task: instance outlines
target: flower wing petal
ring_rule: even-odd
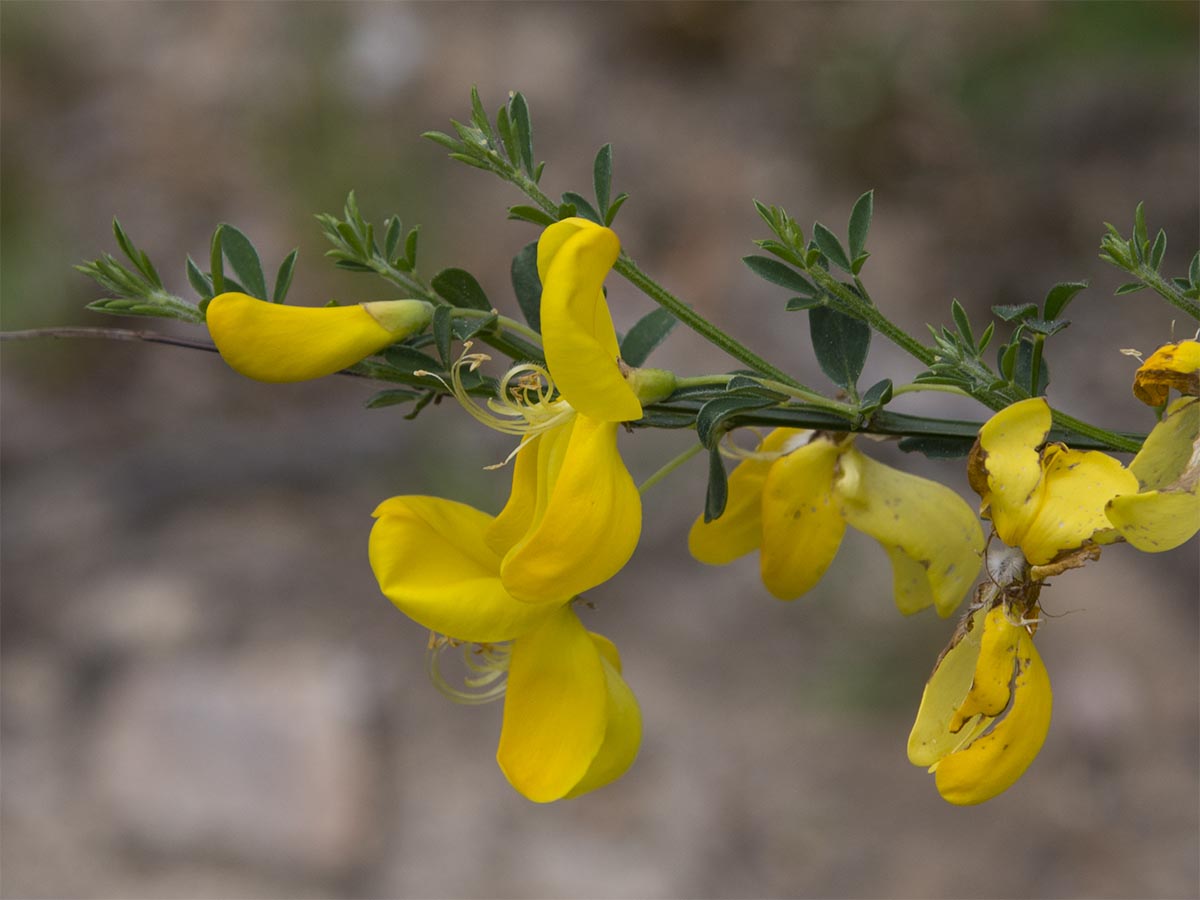
[[[762,527],[761,572],[763,583],[776,598],[784,600],[795,599],[815,586],[835,557],[846,527],[833,486],[834,474],[840,451],[833,441],[819,438],[779,459],[772,464],[764,484],[762,506]]]
[[[328,375],[354,364],[425,326],[429,322],[430,305],[416,301],[389,301],[340,307],[301,307],[270,303],[241,293],[229,292],[214,297],[207,308],[206,323],[219,352],[228,365],[245,376],[267,382],[295,382]],[[390,329],[381,324],[380,317],[395,327]],[[367,309],[368,305],[377,309],[378,316]]]
[[[618,367],[619,347],[602,286],[621,249],[616,233],[591,223],[579,225],[572,219],[548,228],[539,242],[539,269],[542,273],[541,323],[547,364],[558,389],[571,406],[584,415],[604,421],[617,422],[641,419],[642,405]]]
[[[1098,451],[1078,451],[1051,444],[1044,453],[1044,498],[1042,506],[1020,543],[1027,560],[1034,565],[1045,565],[1062,551],[1077,549],[1090,539],[1100,543],[1111,542],[1116,536],[1105,513],[1105,504],[1119,494],[1135,494],[1138,489],[1137,478],[1116,459]]]
[[[1184,396],[1168,407],[1167,414],[1151,431],[1141,449],[1131,462],[1129,468],[1137,477],[1142,490],[1157,490],[1172,485],[1190,468],[1200,467],[1200,461],[1193,462],[1200,453],[1200,399]]]
[[[1200,485],[1188,492],[1152,491],[1115,497],[1106,508],[1107,519],[1133,547],[1144,552],[1160,552],[1174,549],[1187,541],[1200,530]]]
[[[893,564],[895,600],[902,613],[910,614],[933,602],[940,616],[949,616],[969,591],[982,564],[984,538],[975,513],[956,492],[946,486],[884,465],[851,448],[841,458],[841,473],[834,484],[843,500],[842,509],[847,524],[875,538],[888,552]]]
[[[552,611],[540,627],[520,637],[512,646],[501,733],[496,759],[512,786],[531,801],[550,802],[564,797],[583,780],[604,743],[609,703],[605,662],[597,647],[569,605]]]
[[[568,424],[543,435],[539,456],[539,510],[526,535],[504,556],[500,576],[512,596],[533,603],[563,600],[596,586],[614,576],[632,556],[641,532],[641,499],[637,488],[622,461],[616,445],[617,424],[578,415]]]
[[[525,443],[517,453],[513,466],[513,480],[509,498],[505,506],[492,522],[485,535],[486,543],[498,556],[503,557],[525,534],[533,523],[536,513],[538,494],[538,456],[543,436],[539,435]]]
[[[724,513],[718,518],[706,523],[702,514],[694,522],[688,536],[689,550],[694,558],[703,563],[713,565],[724,565],[758,548],[762,541],[762,510],[763,488],[769,471],[775,460],[750,457],[740,462],[729,475],[727,501]],[[772,431],[756,448],[756,452],[778,452],[787,441],[798,438],[807,432],[801,429],[779,428]]]
[[[918,766],[932,766],[953,750],[961,739],[949,729],[970,690],[982,642],[986,609],[979,609],[967,619],[965,629],[957,633],[939,660],[925,687],[918,712],[908,742],[909,761]]]
[[[433,497],[401,496],[384,501],[374,512],[376,519],[369,540],[369,560],[383,593],[405,614],[429,629],[468,642],[497,642],[511,639],[540,623],[546,611],[514,599],[506,592],[499,578],[499,557],[487,546],[483,536],[493,519],[468,505]]]
[[[997,534],[1008,546],[1018,546],[1040,509],[1043,491],[1041,458],[1037,448],[1045,441],[1051,426],[1051,413],[1048,405],[1043,398],[1032,398],[1014,404],[998,412],[981,427],[979,438],[987,479],[988,493],[982,498],[989,511]]]
[[[1052,693],[1047,671],[1030,636],[1023,627],[1004,623],[1015,633],[1016,667],[1012,682],[1012,701],[1007,713],[984,735],[975,739],[965,748],[948,756],[936,764],[935,780],[938,791],[945,800],[956,805],[974,805],[995,797],[1016,782],[1040,751],[1049,727],[1052,708]]]

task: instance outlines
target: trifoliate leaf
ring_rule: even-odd
[[[441,271],[429,282],[436,292],[454,306],[490,311],[492,307],[485,293],[475,278],[465,270],[457,268],[449,268]]]

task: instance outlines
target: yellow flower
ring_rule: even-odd
[[[991,799],[1015,783],[1039,752],[1048,730],[1053,700],[1048,675],[1032,640],[1028,620],[1011,620],[1012,610],[1003,605],[974,610],[940,659],[926,687],[908,745],[909,761],[936,773],[935,785],[943,798],[956,805],[972,805]],[[1036,601],[1028,611],[1036,619]]]
[[[981,513],[990,516],[995,532],[1005,544],[1022,549],[1025,559],[1035,566],[1045,566],[1061,555],[1081,548],[1086,544],[1107,544],[1120,537],[1105,513],[1106,503],[1115,496],[1138,492],[1138,478],[1117,460],[1101,452],[1072,450],[1059,443],[1045,444],[1051,425],[1051,412],[1044,398],[1032,398],[1012,405],[997,413],[982,428],[968,464],[969,481],[982,498]]]
[[[1105,507],[1106,518],[1133,547],[1146,552],[1161,552],[1180,546],[1200,530],[1200,400],[1191,396],[1180,398],[1168,408],[1166,416],[1151,432],[1143,446],[1128,468],[1137,479],[1139,491],[1113,497]]]
[[[783,427],[770,433],[750,457],[738,465],[729,478],[727,507],[722,517],[707,523],[698,517],[689,534],[689,549],[695,558],[707,564],[724,564],[758,548],[763,583],[774,596],[785,600],[798,598],[816,584],[834,559],[847,524],[871,536],[882,545],[892,562],[895,599],[899,610],[907,616],[933,604],[940,616],[948,616],[958,605],[979,572],[984,541],[976,515],[955,492],[937,483],[893,469],[861,454],[849,439]]]
[[[414,300],[377,301],[342,307],[310,308],[270,303],[244,294],[231,292],[213,297],[206,310],[206,322],[216,347],[228,365],[243,375],[265,382],[293,382],[321,377],[343,369],[428,326],[432,316],[431,304]]]
[[[481,644],[485,662],[473,664],[478,684],[490,684],[507,672],[504,712],[496,761],[514,788],[532,801],[546,802],[579,795],[616,780],[631,766],[640,744],[641,718],[637,702],[621,675],[620,658],[612,642],[585,629],[570,604],[572,594],[562,593],[552,602],[532,604],[514,600],[501,583],[503,535],[510,534],[507,524],[463,504],[432,497],[406,496],[387,499],[377,508],[369,546],[370,562],[383,592],[397,607],[420,624],[453,640],[434,640],[433,653],[460,642]],[[512,642],[504,653],[491,646],[500,642]]]
[[[452,392],[472,415],[495,430],[520,436],[509,503],[497,519],[497,537],[490,540],[502,557],[500,573],[505,588],[514,598],[533,603],[552,603],[598,585],[619,572],[635,550],[641,527],[641,497],[621,458],[616,443],[619,422],[642,417],[640,394],[652,400],[670,393],[674,379],[670,374],[644,369],[634,388],[619,360],[619,348],[601,285],[620,251],[615,233],[583,219],[568,219],[546,228],[538,244],[538,265],[542,282],[541,319],[547,369],[527,362],[514,367],[502,378],[498,396],[480,405],[464,389],[460,370],[478,366],[488,357],[467,353],[451,368]]]
[[[1151,406],[1161,406],[1166,403],[1170,389],[1174,388],[1184,394],[1195,396],[1200,393],[1200,343],[1195,340],[1185,340],[1180,342],[1166,344],[1153,353],[1138,370],[1135,376],[1133,392],[1138,399]]]

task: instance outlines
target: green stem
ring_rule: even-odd
[[[1089,424],[1052,408],[1053,421],[1060,427],[1092,439],[1102,445],[1099,449],[1113,449],[1121,452],[1136,453],[1140,450],[1145,438],[1122,435]],[[1079,442],[1070,442],[1075,446],[1083,448]]]
[[[696,443],[669,461],[644,481],[639,487],[639,493],[644,494],[651,488],[664,479],[676,469],[703,450],[703,445]]]
[[[541,335],[530,327],[512,318],[502,315],[497,315],[496,324],[500,326],[504,331],[518,334],[537,345],[541,345]],[[487,311],[456,307],[452,315],[459,318],[484,319],[493,315],[493,311]]]
[[[1128,271],[1151,288],[1168,302],[1195,319],[1200,319],[1200,304],[1186,297],[1170,282],[1164,279],[1152,268],[1144,263],[1141,263]]]
[[[836,401],[805,388],[774,380],[754,377],[753,380],[767,389],[804,402],[810,405],[829,410],[840,415],[852,417],[858,414],[858,406]],[[676,378],[675,385],[676,389],[714,385],[727,385],[734,375],[716,375]]]

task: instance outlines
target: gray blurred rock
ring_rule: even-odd
[[[337,873],[357,863],[367,834],[375,764],[367,731],[369,706],[366,684],[357,661],[306,647],[282,650],[263,648],[226,660],[207,658],[139,666],[117,681],[101,702],[90,760],[93,783],[116,826],[132,843],[151,852],[219,855],[317,874]]]

